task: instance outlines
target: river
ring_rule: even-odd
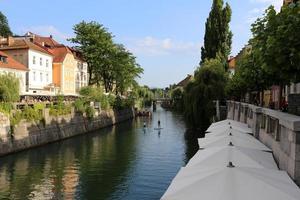
[[[159,199],[163,194],[178,171],[198,150],[197,139],[193,137],[185,137],[186,127],[182,116],[158,107],[157,111],[153,113],[152,119],[139,118],[119,124],[115,126],[40,147],[28,150],[0,158],[0,199],[29,200],[36,199],[40,200],[47,199],[82,199],[87,200],[91,199],[151,200]],[[154,130],[159,119],[161,121],[162,131]],[[143,129],[144,119],[148,128]]]

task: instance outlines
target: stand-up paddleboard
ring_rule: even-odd
[[[157,127],[159,128],[154,128],[154,130],[162,130],[164,128]]]

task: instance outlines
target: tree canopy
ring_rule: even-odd
[[[0,36],[7,37],[12,35],[12,31],[11,31],[9,26],[8,21],[5,15],[0,11]]]
[[[271,77],[270,84],[282,85],[289,84],[292,82],[300,82],[300,43],[299,37],[300,33],[300,3],[294,3],[283,7],[279,13],[277,13],[272,5],[266,11],[265,15],[261,18],[260,18],[252,25],[253,39],[250,41],[253,47],[253,51],[262,67],[267,73]]]
[[[205,27],[204,45],[201,49],[201,63],[205,62],[206,59],[213,59],[219,56],[226,60],[231,51],[232,33],[229,28],[229,23],[231,19],[231,8],[227,2],[224,8],[224,4],[223,0],[214,0],[212,6],[211,10],[207,19]]]
[[[125,92],[127,88],[135,83],[135,78],[139,77],[143,70],[136,62],[135,58],[123,45],[114,43],[113,39],[113,35],[102,25],[94,21],[90,22],[83,21],[73,27],[76,37],[70,39],[70,41],[77,45],[76,48],[82,52],[84,58],[87,62],[89,67],[89,73],[90,75],[89,84],[103,85],[106,92],[112,92],[121,93]]]
[[[220,58],[213,59],[207,60],[203,63],[201,67],[196,70],[195,75],[195,79],[188,84],[185,88],[184,95],[184,105],[185,111],[184,113],[187,120],[191,127],[198,128],[201,130],[205,130],[210,123],[212,118],[214,114],[214,107],[213,100],[222,99],[225,97],[225,91],[224,87],[226,84],[227,79],[227,75],[225,72],[224,65]]]

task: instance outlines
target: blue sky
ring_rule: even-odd
[[[66,44],[70,44],[65,40],[73,36],[73,25],[83,20],[88,21],[96,21],[102,24],[110,30],[115,36],[115,41],[123,44],[134,53],[137,58],[138,63],[144,68],[144,73],[139,81],[141,84],[145,84],[151,87],[165,87],[173,83],[177,83],[188,74],[192,74],[199,62],[200,56],[200,49],[203,41],[205,26],[205,22],[211,7],[212,0],[94,0],[28,0],[24,1],[16,0],[0,0],[0,9],[8,18],[12,31],[17,34],[23,34],[28,31],[44,35],[53,35],[55,39]],[[233,12],[231,25],[231,29],[234,35],[232,49],[232,54],[235,55],[247,42],[251,36],[250,25],[257,17],[262,15],[263,11],[272,3],[277,9],[282,5],[282,0],[228,0]]]

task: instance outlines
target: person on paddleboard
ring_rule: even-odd
[[[160,127],[160,120],[158,120],[158,127]]]

